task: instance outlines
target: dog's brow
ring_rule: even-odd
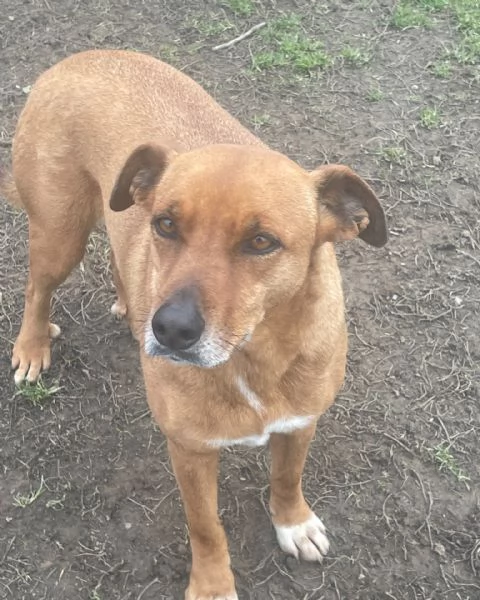
[[[248,234],[253,234],[257,233],[262,230],[262,226],[259,218],[255,218],[250,221],[247,225],[244,231]]]
[[[244,235],[247,237],[252,237],[258,234],[268,234],[273,237],[280,242],[280,236],[275,232],[275,228],[268,224],[264,225],[259,217],[256,217],[249,222],[244,230]]]
[[[167,216],[177,219],[181,216],[180,203],[177,201],[172,201],[164,208],[160,211],[161,216],[162,215]]]

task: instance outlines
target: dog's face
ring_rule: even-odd
[[[352,238],[359,234],[374,245],[383,245],[386,235],[383,213],[375,196],[366,183],[344,166],[327,166],[309,174],[283,155],[262,148],[219,145],[203,148],[182,154],[174,154],[156,146],[142,146],[133,153],[122,170],[112,194],[110,205],[113,210],[122,210],[135,203],[143,205],[151,221],[151,265],[148,295],[151,311],[145,326],[145,349],[148,354],[203,367],[214,367],[227,361],[233,352],[248,341],[269,310],[290,300],[305,283],[313,250],[322,242]]]

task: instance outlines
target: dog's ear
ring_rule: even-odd
[[[386,222],[383,210],[374,192],[363,179],[346,166],[340,165],[327,165],[319,168],[311,173],[318,195],[319,208],[318,239],[323,242],[328,241],[332,242],[351,239],[358,236],[367,243],[377,247],[383,246],[387,240]]]
[[[117,179],[110,197],[110,208],[116,212],[125,210],[135,203],[140,204],[145,204],[146,200],[150,197],[150,192],[160,179],[168,164],[172,154],[172,152],[160,146],[156,145],[147,144],[140,146],[134,150],[125,163]]]

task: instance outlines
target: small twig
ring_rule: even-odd
[[[223,43],[212,48],[213,51],[215,51],[231,47],[232,46],[250,36],[255,32],[262,28],[266,25],[266,22],[261,22],[242,34],[226,43]]]
[[[148,590],[149,589],[154,585],[157,583],[159,583],[159,579],[157,578],[155,578],[143,589],[139,595],[138,594],[137,600],[141,600],[141,599]]]
[[[469,258],[475,262],[480,266],[480,260],[479,260],[475,257],[469,253],[465,251],[458,249],[457,248],[457,252]]]
[[[6,549],[1,560],[0,561],[0,565],[1,565],[5,562],[13,544],[15,542],[16,536],[13,536],[7,545]]]
[[[475,576],[477,575],[477,571],[475,567],[475,561],[477,553],[477,552],[480,553],[480,539],[475,545],[470,555],[470,564],[473,572]]]
[[[136,505],[142,508],[147,519],[152,522],[152,520],[149,515],[148,513],[154,514],[154,511],[145,505],[137,501],[130,497],[126,498]]]
[[[165,495],[157,503],[153,508],[153,512],[156,513],[156,512],[161,505],[162,505],[165,500],[169,498],[172,494],[177,492],[177,488],[175,487],[172,489]]]
[[[272,560],[277,569],[282,575],[286,577],[294,583],[299,586],[305,591],[307,592],[314,591],[309,589],[305,586],[305,585],[298,580],[296,579],[285,570],[281,568],[277,561],[276,561],[274,557]]]
[[[130,421],[130,424],[133,424],[142,419],[150,415],[151,413],[150,409],[147,409],[147,410],[143,412],[139,415],[134,418],[134,419]]]
[[[411,450],[402,442],[400,440],[385,432],[382,432],[384,436],[398,444],[401,447],[408,453],[413,456],[416,454]]]
[[[424,499],[427,504],[428,501],[428,507],[426,512],[425,521],[415,530],[415,534],[417,534],[426,526],[430,543],[430,548],[433,549],[434,547],[431,532],[430,520],[433,503],[433,499],[430,491],[426,492],[424,485],[419,473],[414,469],[411,470],[415,475],[419,483]]]

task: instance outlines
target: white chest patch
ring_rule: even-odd
[[[294,416],[276,420],[266,425],[262,434],[230,439],[224,438],[211,440],[207,443],[213,447],[219,448],[234,445],[261,446],[267,444],[271,433],[289,433],[295,430],[305,428],[314,420],[315,416]]]
[[[260,399],[254,391],[250,388],[245,380],[242,376],[237,376],[235,380],[238,389],[242,395],[247,401],[250,406],[257,412],[260,413],[264,411],[264,408]]]

